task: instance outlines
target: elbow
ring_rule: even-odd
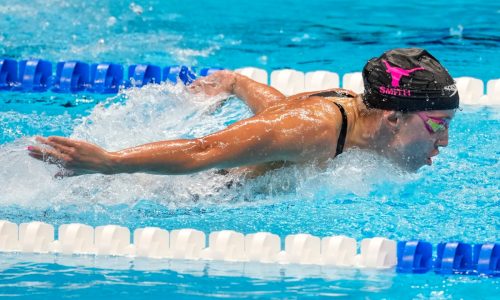
[[[172,168],[173,173],[178,175],[185,174],[189,174],[205,170],[213,166],[210,158],[210,151],[213,147],[211,145],[206,139],[202,138],[197,138],[192,140],[192,146],[189,151],[186,151],[184,158],[177,162],[176,167]]]

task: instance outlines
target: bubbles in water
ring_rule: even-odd
[[[264,55],[263,55],[259,57],[258,60],[259,63],[265,65],[268,63],[268,56]]]
[[[295,43],[299,43],[303,41],[304,40],[308,40],[310,37],[310,35],[306,33],[305,32],[302,36],[298,36],[291,38],[291,41]]]

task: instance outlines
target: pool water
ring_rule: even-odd
[[[61,135],[90,141],[112,150],[163,139],[198,137],[215,131],[252,114],[240,100],[232,99],[218,109],[214,104],[221,99],[190,96],[181,87],[162,84],[127,90],[117,96],[0,92],[0,218],[15,222],[43,221],[55,225],[77,222],[94,226],[115,224],[134,229],[147,226],[157,226],[165,229],[194,228],[206,232],[229,229],[245,233],[268,231],[281,236],[305,232],[321,237],[342,234],[358,239],[381,236],[397,240],[423,239],[433,243],[456,240],[474,243],[500,240],[499,158],[500,150],[500,109],[496,107],[463,107],[451,124],[449,146],[443,149],[431,167],[424,167],[416,173],[408,173],[371,153],[355,150],[344,153],[322,170],[313,166],[284,168],[254,179],[215,175],[213,171],[181,176],[163,176],[142,174],[96,175],[59,179],[52,177],[59,169],[31,159],[25,152],[35,135]],[[147,62],[162,65],[182,63],[199,67],[220,66],[231,68],[253,66],[269,70],[290,67],[303,71],[327,69],[341,74],[360,70],[366,60],[392,47],[413,46],[426,48],[443,62],[454,77],[472,76],[485,80],[497,78],[500,65],[499,7],[495,1],[476,3],[457,1],[452,5],[444,1],[395,3],[358,1],[355,5],[343,0],[335,4],[318,1],[257,1],[236,4],[230,1],[185,2],[181,1],[101,1],[99,5],[74,1],[37,1],[31,5],[16,0],[0,7],[0,56],[18,59],[37,57],[54,61],[76,59],[92,62],[109,61],[126,64]],[[0,254],[0,296],[23,296],[30,299],[71,297],[88,298],[118,295],[123,298],[155,298],[168,294],[175,298],[223,297],[235,298],[312,298],[333,296],[379,298],[493,298],[500,290],[500,279],[474,276],[406,275],[385,271],[232,263],[38,255]]]

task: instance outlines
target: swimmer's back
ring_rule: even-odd
[[[320,91],[306,92],[295,95],[288,97],[288,100],[292,101],[297,100],[301,100],[306,99],[312,97],[319,97],[326,98],[330,100],[343,100],[351,98],[356,98],[357,94],[349,90],[339,88],[335,88],[333,89],[324,90]]]

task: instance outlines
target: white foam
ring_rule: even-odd
[[[293,194],[302,199],[311,199],[319,188],[335,194],[345,192],[366,195],[373,189],[373,185],[386,181],[402,182],[412,178],[376,155],[358,150],[348,151],[332,161],[323,169],[307,164],[288,167],[273,171],[239,185],[242,180],[241,175],[231,174],[225,176],[215,175],[212,170],[190,175],[170,176],[143,174],[120,174],[111,176],[95,174],[57,179],[53,177],[58,171],[58,167],[37,161],[27,155],[26,147],[35,143],[31,137],[23,137],[12,142],[1,145],[0,168],[0,199],[4,205],[14,204],[29,207],[52,207],[63,204],[71,204],[86,208],[90,202],[104,205],[121,204],[132,205],[142,198],[169,206],[204,205],[227,203],[234,205],[253,205],[246,201],[255,199],[256,194],[265,194],[264,199],[273,199],[280,194]],[[219,110],[213,110],[221,98],[208,98],[187,93],[182,86],[163,84],[125,90],[123,94],[109,98],[106,102],[95,106],[90,114],[82,119],[73,120],[74,130],[70,137],[95,143],[110,151],[161,140],[202,136],[224,128],[226,123],[250,116],[250,111],[239,101],[233,100]],[[53,128],[68,126],[67,117],[58,120],[59,124],[52,124]],[[45,126],[44,122],[37,122],[29,125],[39,131]],[[225,185],[231,180],[236,188],[229,188]]]

